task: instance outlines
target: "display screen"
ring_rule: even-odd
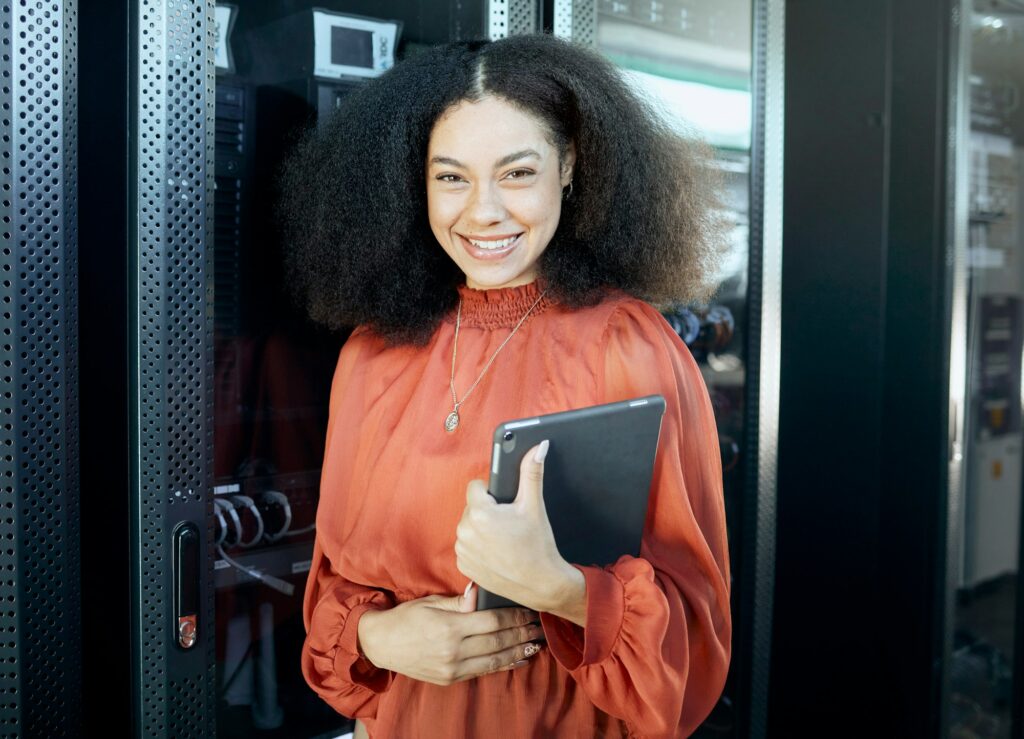
[[[373,38],[373,32],[341,26],[332,26],[330,47],[331,63],[336,65],[364,67],[372,69],[374,65],[372,42]]]
[[[365,78],[378,76],[394,65],[394,52],[401,26],[401,21],[377,19],[318,10],[313,10],[314,76],[332,79],[340,79],[347,76]]]
[[[230,71],[234,69],[230,51],[230,34],[234,21],[234,16],[238,8],[232,5],[216,4],[215,9],[216,41],[215,52],[215,65],[217,69]]]

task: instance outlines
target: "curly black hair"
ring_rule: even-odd
[[[596,303],[613,287],[663,307],[708,297],[708,278],[718,256],[717,185],[706,146],[672,132],[647,101],[630,89],[614,65],[590,49],[544,34],[438,45],[404,61],[347,97],[330,120],[304,136],[282,169],[280,215],[284,234],[287,277],[298,300],[313,319],[337,330],[365,323],[392,343],[424,343],[454,305],[463,275],[435,240],[427,218],[425,166],[429,137],[437,119],[454,104],[495,96],[537,117],[545,126],[561,158],[573,141],[576,151],[572,195],[564,202],[557,230],[537,266],[555,299],[573,308]]]

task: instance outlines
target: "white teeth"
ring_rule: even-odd
[[[497,241],[481,241],[470,239],[468,239],[473,245],[481,249],[488,250],[499,250],[507,247],[515,241],[519,237],[517,236]]]

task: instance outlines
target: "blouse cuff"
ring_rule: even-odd
[[[345,619],[339,639],[334,661],[336,673],[340,675],[349,675],[351,682],[377,693],[385,692],[390,686],[394,678],[394,672],[376,667],[358,649],[358,623],[361,616],[368,610],[380,610],[386,606],[382,593],[377,593],[370,601],[366,601],[352,607]]]
[[[550,650],[555,658],[565,669],[572,671],[581,667],[601,662],[609,656],[620,632],[624,614],[624,586],[614,574],[599,567],[574,565],[584,576],[586,583],[586,629],[550,613],[541,613],[541,621]]]

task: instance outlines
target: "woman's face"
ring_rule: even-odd
[[[557,149],[549,142],[547,130],[537,118],[516,108],[498,97],[487,97],[477,102],[462,102],[447,110],[436,122],[429,141],[426,167],[428,215],[431,228],[440,245],[465,274],[468,287],[478,289],[509,287],[530,283],[537,277],[537,262],[554,234],[560,218],[562,187],[570,183],[575,156],[572,146],[560,165]]]

